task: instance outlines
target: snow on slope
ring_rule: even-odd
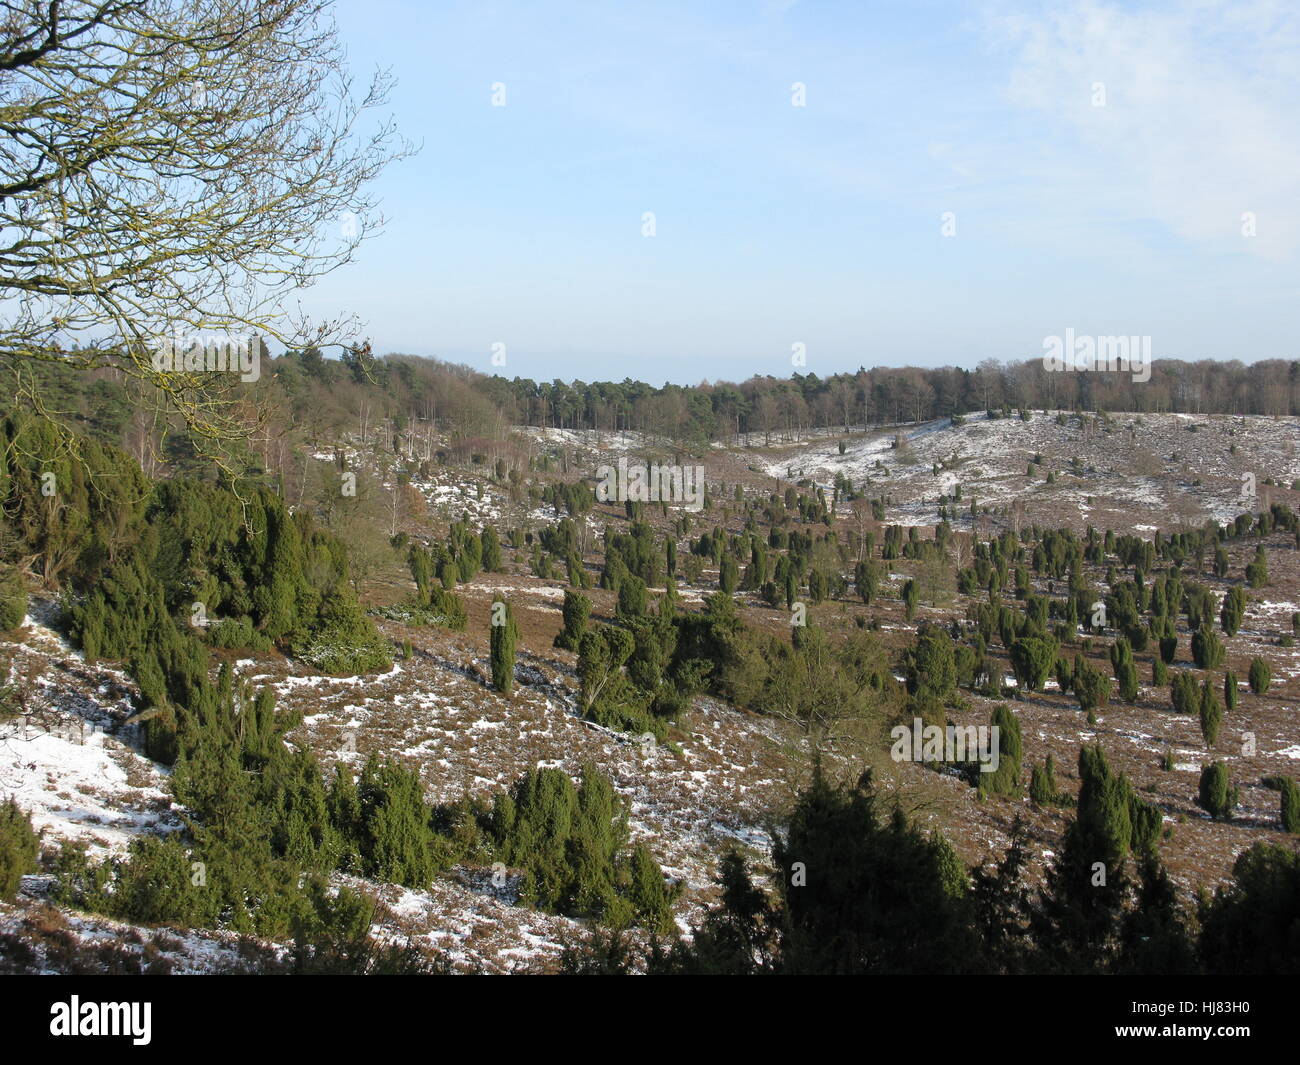
[[[961,485],[963,502],[956,509],[968,512],[971,501],[997,509],[1019,498],[1038,508],[1055,508],[1073,524],[1091,522],[1103,528],[1109,515],[1137,510],[1149,512],[1168,531],[1179,519],[1196,525],[1211,517],[1222,523],[1258,506],[1265,494],[1283,500],[1300,472],[1300,419],[1154,414],[1116,414],[1106,427],[1087,426],[1067,414],[1064,425],[1057,423],[1057,412],[1034,412],[1029,421],[973,415],[957,427],[947,418],[848,438],[841,456],[838,438],[824,437],[765,450],[758,467],[771,476],[786,479],[807,478],[828,488],[841,473],[872,496],[889,496],[888,523],[904,525],[936,523],[938,498]],[[1257,497],[1243,496],[1243,477],[1254,476]],[[1045,460],[1035,477],[1028,476],[1029,461],[1038,454]],[[1070,473],[1070,462],[1077,457],[1085,467],[1082,477]],[[906,449],[892,447],[896,434],[906,439]],[[1056,471],[1056,484],[1046,484],[1047,470]],[[1270,476],[1280,487],[1263,485]]]
[[[45,623],[28,615],[20,642],[0,645],[0,664],[7,684],[15,684],[26,693],[21,717],[0,725],[0,798],[16,798],[49,844],[61,839],[84,842],[93,856],[124,852],[131,838],[143,832],[173,832],[181,826],[165,789],[167,771],[134,749],[139,740],[138,727],[124,724],[132,712],[130,681],[119,671],[87,663]]]

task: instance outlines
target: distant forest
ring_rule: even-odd
[[[541,381],[484,374],[468,366],[401,354],[375,357],[359,346],[332,360],[315,348],[287,352],[263,365],[260,380],[238,390],[267,447],[276,429],[291,428],[308,442],[335,442],[343,432],[366,441],[377,433],[394,446],[405,437],[413,453],[432,426],[471,449],[480,441],[501,441],[513,426],[648,433],[684,445],[738,438],[758,445],[855,427],[912,422],[977,412],[1034,409],[1283,416],[1300,414],[1300,361],[1233,362],[1156,360],[1148,382],[1136,382],[1125,372],[1047,372],[1039,359],[1005,364],[987,360],[975,368],[878,367],[827,376],[795,372],[787,379],[758,375],[745,381],[655,386],[628,378],[620,382]],[[109,367],[87,373],[45,364],[36,370],[49,408],[86,424],[93,434],[133,451],[149,472],[146,441],[157,437],[156,407],[137,394],[142,386]]]
[[[674,439],[713,440],[739,434],[798,436],[807,430],[920,421],[957,414],[1014,408],[1278,415],[1300,415],[1300,361],[1269,360],[1255,363],[1155,361],[1149,382],[1135,382],[1127,372],[1047,372],[1039,359],[1005,364],[989,360],[972,370],[960,368],[878,367],[824,377],[796,372],[788,379],[757,375],[739,384],[724,382],[656,388],[640,382],[540,383],[520,378],[476,377],[476,386],[515,423],[578,429],[633,429],[658,433]]]

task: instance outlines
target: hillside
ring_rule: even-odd
[[[338,466],[372,478],[381,494],[419,493],[388,510],[407,542],[437,541],[463,516],[469,530],[496,529],[506,544],[499,573],[479,573],[455,588],[468,616],[463,632],[398,620],[415,587],[402,573],[396,546],[360,589],[384,637],[402,651],[387,668],[360,675],[328,675],[291,654],[216,651],[240,679],[275,691],[277,711],[298,722],[284,737],[291,747],[312,752],[328,775],[336,764],[358,774],[372,754],[408,766],[431,804],[490,798],[536,767],[556,767],[574,779],[588,762],[607,775],[627,811],[630,839],[647,843],[670,883],[681,885],[673,922],[686,934],[718,897],[714,880],[724,848],[738,844],[760,867],[768,860],[769,832],[808,781],[806,737],[793,722],[699,692],[669,725],[664,743],[584,719],[576,654],[554,648],[567,583],[562,572],[540,577],[525,542],[564,519],[564,510],[537,498],[546,486],[596,478],[602,464],[685,457],[704,466],[713,504],[696,527],[739,533],[769,495],[822,493],[832,505],[821,528],[838,530],[847,546],[869,525],[873,538],[891,524],[932,536],[944,505],[957,541],[1043,527],[1166,537],[1294,501],[1300,419],[1115,415],[1099,418],[1033,411],[1026,419],[977,416],[750,446],[717,444],[696,456],[636,434],[523,429],[502,454],[529,454],[533,473],[508,483],[484,463],[373,462],[371,449],[345,437],[313,454],[323,482]],[[1300,653],[1288,639],[1300,594],[1300,555],[1293,535],[1281,531],[1226,541],[1227,574],[1195,573],[1217,600],[1236,584],[1261,543],[1269,557],[1267,586],[1250,590],[1241,628],[1222,642],[1241,691],[1212,755],[1227,764],[1241,795],[1230,819],[1214,820],[1195,803],[1201,766],[1210,756],[1195,717],[1171,712],[1168,686],[1152,684],[1153,649],[1136,654],[1141,683],[1133,700],[1114,699],[1089,724],[1074,697],[1049,678],[1041,691],[1020,692],[1005,646],[988,647],[1003,697],[972,688],[947,703],[950,721],[981,724],[1008,698],[1022,731],[1024,776],[1052,754],[1063,793],[1076,791],[1079,747],[1096,742],[1165,824],[1161,855],[1178,887],[1188,893],[1228,881],[1236,856],[1257,841],[1287,844],[1266,778],[1295,775],[1300,746],[1295,713]],[[22,625],[0,642],[0,664],[22,714],[3,727],[0,791],[28,810],[47,850],[61,840],[85,842],[92,857],[122,857],[133,837],[183,834],[186,812],[168,792],[169,768],[146,755],[141,725],[130,723],[143,701],[133,678],[110,662],[92,662],[63,635],[58,602],[36,596]],[[581,941],[587,923],[528,909],[519,901],[517,869],[494,884],[491,868],[459,862],[423,890],[335,873],[335,883],[364,887],[382,901],[375,935],[431,949],[456,967],[496,970],[554,966],[563,947]],[[827,751],[834,774],[856,774],[865,758],[881,787],[922,825],[944,832],[970,866],[999,860],[1017,817],[1028,827],[1030,880],[1042,877],[1073,814],[1068,806],[1041,806],[1023,795],[982,797],[957,772],[889,759],[887,738]],[[886,562],[883,592],[868,605],[848,584],[808,610],[828,634],[872,630],[893,660],[896,680],[919,624],[967,624],[968,608],[986,597],[959,594],[946,579],[906,617],[901,584],[922,574],[925,563],[902,557]],[[32,874],[0,927],[58,968],[34,929],[41,922],[71,922],[73,942],[94,943],[93,923],[45,901],[50,875]],[[597,503],[582,515],[592,619],[616,624],[618,594],[594,585],[603,564],[602,536],[630,528],[623,506]],[[489,613],[496,599],[512,603],[520,632],[513,693],[494,691],[489,651]],[[790,616],[751,588],[734,593],[743,623],[786,640]],[[707,556],[691,578],[678,573],[679,610],[696,611],[717,588],[719,569]],[[184,936],[166,958],[177,971],[203,968],[211,944]],[[689,552],[675,508],[645,507],[642,520]],[[281,964],[286,948],[252,938],[245,949],[263,967]],[[1273,684],[1260,696],[1244,684],[1254,658],[1270,663]],[[1201,675],[1188,660],[1189,630],[1181,623],[1173,671]],[[970,564],[970,545],[950,551],[950,565]],[[1054,581],[1038,573],[1032,591],[1051,597]],[[1255,475],[1257,498],[1242,498],[1243,474]],[[1104,586],[1109,562],[1088,567],[1093,581]],[[852,551],[834,576],[853,581]],[[867,499],[884,508],[863,516]]]

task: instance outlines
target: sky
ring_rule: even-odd
[[[780,2],[632,3],[338,0],[336,22],[357,79],[382,66],[397,80],[384,112],[420,152],[389,167],[373,186],[386,219],[349,264],[302,294],[303,309],[325,317],[355,313],[375,351],[431,355],[510,377],[697,382],[891,365],[963,365],[1042,357],[1045,338],[1065,334],[1149,336],[1154,358],[1295,358],[1300,271],[1300,4],[1263,2],[1101,3]]]

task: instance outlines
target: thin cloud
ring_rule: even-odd
[[[1028,14],[999,7],[990,10],[986,24],[994,43],[1012,53],[1007,93],[1012,104],[1048,116],[1050,133],[1029,151],[1056,157],[1064,146],[1076,171],[1093,179],[1069,183],[1070,195],[1083,201],[1059,204],[1065,212],[1089,211],[1156,221],[1180,238],[1219,251],[1253,253],[1275,261],[1293,258],[1300,242],[1300,90],[1296,78],[1300,14],[1278,4],[1234,0],[1230,3],[1208,3],[1130,10],[1090,2]],[[1255,236],[1245,236],[1253,221]]]

